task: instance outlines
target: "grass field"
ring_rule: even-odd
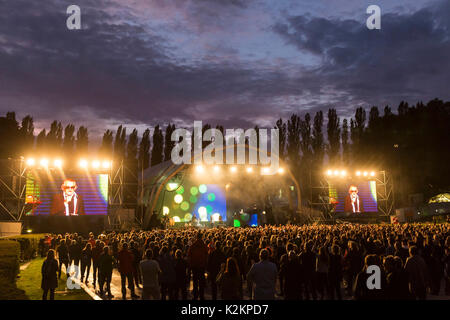
[[[37,258],[33,259],[25,270],[20,271],[19,278],[16,283],[18,288],[24,290],[27,297],[31,300],[41,300],[43,292],[41,288],[41,269],[44,258]],[[66,283],[67,277],[63,272],[58,284],[58,287],[55,292],[55,300],[91,300],[91,297],[82,289],[78,289],[68,290],[66,287]]]

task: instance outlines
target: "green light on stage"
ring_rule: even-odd
[[[235,219],[233,224],[235,228],[236,227],[237,228],[241,226],[240,221],[236,219]]]
[[[241,219],[246,222],[249,221],[250,217],[249,214],[245,213],[241,216]]]
[[[212,206],[211,205],[207,205],[206,208],[208,214],[212,213]]]
[[[208,200],[212,202],[213,201],[215,200],[215,194],[213,193],[209,193],[208,196]]]
[[[184,217],[185,222],[188,222],[192,220],[192,214],[188,213],[186,213]]]
[[[183,194],[184,192],[184,187],[182,186],[180,186],[176,191],[177,194]]]
[[[199,187],[199,192],[202,193],[206,193],[207,189],[207,186],[205,184],[201,184]]]
[[[190,191],[193,196],[196,196],[197,195],[199,190],[198,189],[198,188],[194,186],[192,187],[191,187]]]
[[[189,203],[187,201],[183,201],[180,206],[180,207],[183,211],[187,211],[189,208]]]
[[[190,198],[190,202],[192,203],[196,203],[197,201],[197,197],[195,195],[191,195]]]

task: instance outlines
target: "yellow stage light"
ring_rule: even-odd
[[[363,174],[363,176],[367,176],[369,174],[365,171]]]
[[[231,173],[232,172],[235,173],[237,171],[237,167],[233,166],[230,168]]]
[[[43,167],[47,167],[49,163],[48,159],[44,158],[40,160],[40,165]]]
[[[247,167],[246,170],[247,173],[252,173],[253,172],[253,168],[249,167]]]
[[[332,170],[327,170],[327,175],[331,176],[333,174]]]
[[[183,196],[180,194],[178,194],[174,196],[174,199],[175,203],[180,204],[183,200]]]
[[[214,172],[216,172],[216,173],[220,171],[220,169],[218,165],[215,165],[213,168]]]
[[[170,209],[166,206],[164,206],[163,209],[163,215],[168,215],[170,211]]]
[[[54,166],[58,168],[61,168],[62,166],[62,160],[60,159],[55,159],[54,162]]]
[[[341,172],[341,176],[346,176],[346,174],[347,174],[345,170],[342,170]]]
[[[356,176],[360,176],[361,174],[360,170],[359,172],[358,170],[356,173]]]
[[[375,176],[375,172],[373,170],[370,174],[372,177]]]
[[[280,174],[283,174],[284,172],[284,168],[280,168],[282,167],[278,168],[277,172]]]
[[[110,168],[110,161],[103,161],[102,166],[105,170],[106,169]]]
[[[100,166],[100,161],[96,160],[95,159],[92,163],[92,167],[96,169],[98,169]]]
[[[34,166],[35,164],[35,159],[33,158],[28,158],[26,161],[27,166]]]
[[[339,171],[337,170],[335,170],[334,173],[334,175],[337,175],[335,176],[339,175]]]
[[[83,159],[81,161],[80,159],[79,166],[82,168],[87,168],[88,164],[87,160]]]
[[[204,171],[204,167],[201,165],[199,165],[195,167],[196,172],[199,173],[203,173]]]
[[[268,174],[270,172],[270,168],[268,167],[264,167],[263,169],[262,167],[262,171],[264,174]]]

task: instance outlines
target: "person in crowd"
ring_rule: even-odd
[[[118,254],[118,262],[119,264],[118,268],[121,278],[121,283],[122,299],[126,301],[126,281],[128,281],[128,288],[131,292],[131,298],[136,299],[140,297],[135,294],[135,289],[133,275],[133,257],[132,253],[128,249],[128,243],[124,242],[121,249]]]
[[[206,245],[202,239],[202,233],[198,232],[196,241],[190,247],[188,251],[188,259],[193,275],[193,299],[196,300],[200,297],[200,300],[204,300],[205,279],[205,274],[207,263],[208,254],[208,250]]]
[[[175,299],[179,299],[178,298],[180,294],[182,300],[186,300],[187,298],[187,281],[188,277],[187,276],[187,272],[188,268],[186,260],[183,258],[181,249],[177,249],[175,253],[175,271],[176,275],[175,278]]]
[[[153,253],[152,249],[147,249],[145,252],[144,259],[140,261],[140,267],[143,280],[142,299],[145,300],[153,299],[156,300],[160,300],[161,296],[159,282],[159,275],[161,274],[161,270],[157,261],[153,259]]]
[[[175,282],[175,271],[174,260],[172,256],[170,255],[169,250],[167,246],[163,246],[160,251],[158,260],[161,271],[160,278],[161,292],[161,296],[162,300],[166,300],[167,297],[170,300],[174,300]]]
[[[54,300],[55,290],[57,288],[58,284],[57,271],[58,273],[58,262],[55,258],[55,251],[51,248],[47,253],[47,257],[44,261],[41,269],[41,273],[42,277],[41,286],[43,293],[42,299],[47,300],[48,293],[50,292],[50,300]]]
[[[313,250],[313,242],[314,241],[310,240],[305,243],[304,247],[304,251],[299,255],[300,262],[302,266],[303,276],[302,275],[303,281],[303,286],[305,291],[305,295],[306,299],[310,299],[309,298],[310,293],[314,301],[317,299],[316,286],[316,254]]]
[[[342,300],[341,288],[341,283],[343,278],[342,267],[342,258],[340,248],[337,244],[333,244],[331,248],[329,272],[328,275],[328,279],[330,298],[334,300],[335,296],[338,300]]]
[[[221,298],[224,300],[242,300],[243,298],[242,278],[239,269],[238,264],[235,258],[231,257],[226,260],[226,266],[224,262],[221,265],[221,269],[216,278],[216,281],[221,291]]]
[[[104,295],[104,287],[106,283],[106,291],[110,299],[114,297],[111,292],[111,285],[113,268],[115,260],[110,253],[110,248],[104,245],[102,254],[99,256],[98,263],[99,290],[100,297]]]
[[[385,283],[385,274],[381,272],[381,264],[377,255],[373,254],[368,254],[365,259],[365,264],[362,270],[356,276],[353,288],[353,294],[355,300],[379,300],[383,299],[386,287]],[[375,266],[374,265],[378,267],[380,271],[379,275],[380,279],[374,281],[376,286],[378,280],[379,288],[369,288],[367,283],[369,276],[373,275],[366,270],[371,266]]]
[[[81,282],[83,282],[86,273],[85,285],[86,284],[87,285],[88,284],[88,280],[90,273],[92,254],[91,244],[87,243],[84,249],[82,250],[81,255]]]
[[[254,264],[249,271],[247,275],[247,280],[250,284],[254,285],[254,300],[275,300],[275,287],[278,274],[277,268],[275,264],[269,261],[269,251],[266,249],[262,249],[260,252],[260,262]]]
[[[81,244],[77,241],[76,237],[75,239],[71,241],[71,243],[69,247],[69,254],[70,260],[69,265],[76,265],[79,269],[80,265],[81,253],[82,249]]]
[[[63,264],[65,267],[66,272],[68,272],[69,260],[69,250],[66,244],[66,242],[63,238],[63,240],[61,240],[59,246],[58,245],[57,251],[59,263],[58,277],[60,280],[61,276],[62,266]]]
[[[409,250],[410,255],[405,264],[405,269],[408,274],[409,280],[409,286],[410,292],[415,299],[422,300],[426,300],[427,290],[429,282],[429,278],[428,269],[426,264],[424,260],[419,254],[417,246],[411,246]]]
[[[136,287],[140,289],[140,284],[142,284],[142,276],[139,267],[142,255],[140,248],[139,250],[139,245],[137,242],[133,241],[129,244],[131,245],[131,250],[130,250],[133,255],[134,259],[133,260],[133,267],[134,273],[133,275]]]
[[[300,300],[300,291],[301,283],[300,285],[302,271],[297,254],[292,250],[290,250],[287,255],[287,260],[281,263],[280,264],[280,279],[284,279],[284,288],[283,292],[284,294],[285,300]]]
[[[98,272],[99,266],[99,260],[100,256],[103,252],[103,249],[104,243],[99,240],[96,240],[95,245],[92,250],[92,257],[93,277],[93,281],[92,283],[95,290],[96,286]]]
[[[386,278],[386,289],[385,291],[387,300],[406,300],[410,298],[408,286],[408,279],[406,273],[403,268],[403,263],[400,257],[395,257],[390,255],[385,257],[383,261],[383,265],[385,270]]]
[[[221,265],[225,263],[226,258],[222,250],[220,241],[216,241],[214,246],[214,250],[209,254],[208,259],[207,269],[208,273],[208,277],[211,287],[212,296],[212,300],[217,300],[217,284],[216,280],[218,275],[220,271]]]
[[[327,249],[325,246],[319,248],[316,260],[316,274],[317,288],[320,295],[320,300],[323,300],[325,297],[325,293],[329,294],[328,283],[328,279],[329,263],[330,265]]]
[[[361,270],[363,266],[364,262],[358,243],[354,241],[348,241],[348,248],[345,254],[343,259],[344,269],[345,278],[347,286],[347,295],[352,295],[352,290],[355,279],[358,274]]]

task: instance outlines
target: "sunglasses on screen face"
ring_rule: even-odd
[[[63,188],[68,189],[74,189],[77,187],[75,186],[66,186]]]

